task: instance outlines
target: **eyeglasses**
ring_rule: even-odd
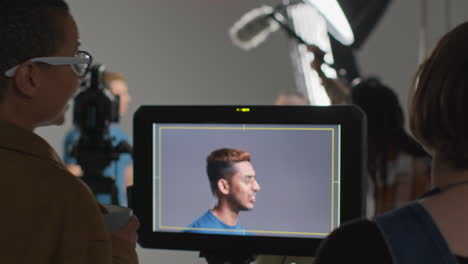
[[[70,65],[74,72],[80,77],[84,77],[88,71],[92,62],[92,56],[88,52],[84,51],[78,51],[75,57],[42,57],[30,59],[27,61],[45,63],[51,65]],[[16,65],[8,70],[4,74],[5,76],[10,78],[15,76],[17,70],[20,65]]]

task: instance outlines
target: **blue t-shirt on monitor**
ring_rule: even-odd
[[[209,210],[204,214],[187,227],[190,228],[195,228],[193,229],[187,229],[183,232],[204,234],[241,235],[251,235],[251,232],[246,232],[245,228],[238,224],[234,226],[226,225],[220,220]]]

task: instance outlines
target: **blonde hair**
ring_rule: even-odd
[[[104,72],[103,77],[104,81],[108,84],[113,81],[117,81],[117,80],[121,81],[125,81],[125,79],[123,75],[119,73],[113,72]]]

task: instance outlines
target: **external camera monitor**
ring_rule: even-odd
[[[132,206],[141,223],[139,234],[139,245],[148,248],[192,250],[207,252],[312,256],[321,240],[342,223],[364,215],[365,168],[365,122],[362,112],[354,106],[333,106],[325,107],[303,106],[143,106],[134,115],[134,162],[135,176],[132,194]]]

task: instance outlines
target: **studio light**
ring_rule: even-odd
[[[348,46],[354,43],[354,37],[353,32],[349,23],[339,3],[335,0],[305,0],[305,2],[311,5],[316,8],[319,13],[323,16],[327,23],[327,27],[329,32],[332,36],[343,44]]]

